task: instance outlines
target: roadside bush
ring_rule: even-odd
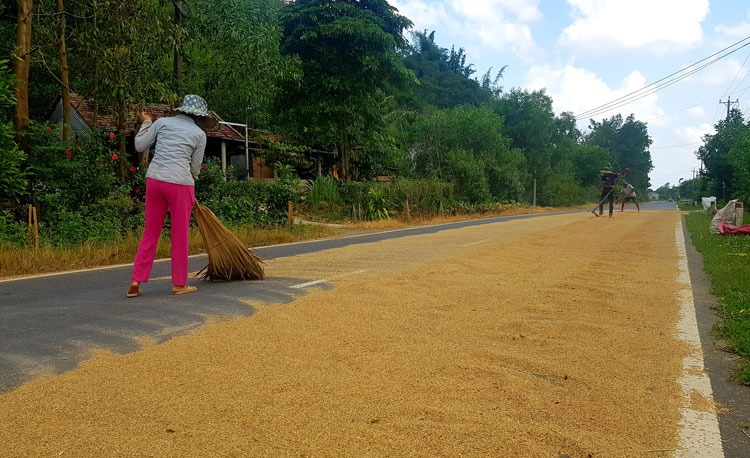
[[[416,212],[431,213],[433,214],[438,212],[442,201],[444,203],[453,198],[454,190],[454,184],[436,179],[435,178],[421,180],[411,179],[398,179],[384,188],[388,195],[389,208],[393,210],[401,210],[406,200],[409,201],[410,209]]]
[[[307,193],[307,201],[315,208],[319,207],[322,201],[330,204],[338,204],[344,202],[338,190],[338,186],[336,180],[329,175],[318,175],[315,180],[308,184]]]
[[[349,183],[341,183],[339,186],[339,192],[344,203],[349,206],[353,204],[360,204],[365,205],[367,201],[367,195],[373,183],[365,182],[351,182]]]

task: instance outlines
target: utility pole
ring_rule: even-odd
[[[727,105],[727,113],[726,120],[729,121],[730,111],[731,105],[736,104],[738,104],[738,99],[734,100],[736,101],[731,101],[731,99],[729,95],[728,98],[726,102],[722,102],[720,99],[720,103],[723,104]]]

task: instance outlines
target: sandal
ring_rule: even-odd
[[[187,286],[185,289],[177,291],[173,291],[172,294],[175,295],[179,295],[192,293],[198,290],[198,288],[194,286]]]
[[[139,287],[138,290],[135,292],[130,292],[130,290],[126,293],[126,297],[131,298],[137,297],[141,295],[142,293],[142,292]]]

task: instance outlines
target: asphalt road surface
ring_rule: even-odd
[[[209,319],[213,321],[252,315],[256,309],[247,303],[287,304],[306,294],[309,288],[329,290],[334,286],[320,277],[333,278],[334,273],[299,271],[294,275],[269,277],[262,281],[215,283],[190,280],[200,288],[199,293],[182,296],[170,296],[169,261],[155,263],[151,281],[144,287],[145,295],[135,299],[125,298],[131,267],[126,266],[28,278],[0,282],[0,393],[10,392],[35,377],[59,374],[76,368],[80,362],[90,358],[92,350],[101,349],[123,354],[139,350],[145,337],[161,344],[178,335],[188,334],[200,327]],[[291,244],[257,249],[257,253],[271,262],[285,258],[291,264],[295,256],[361,244],[373,244],[390,239],[427,235],[454,229],[486,225],[512,220],[547,219],[584,211],[486,219],[400,230],[336,239]],[[706,364],[716,400],[732,407],[731,412],[719,416],[724,454],[729,457],[746,456],[750,441],[745,441],[738,425],[748,420],[747,389],[726,381],[727,357],[714,349],[706,349]],[[700,256],[688,247],[688,254],[703,348],[712,347],[712,338],[708,330],[712,321],[710,287],[700,271]],[[642,203],[643,210],[676,210],[676,204],[667,202]],[[205,256],[195,256],[190,260],[190,272],[198,271],[205,263]],[[484,243],[486,239],[466,241],[462,248]],[[622,215],[615,212],[615,221]],[[626,214],[635,210],[628,207]]]

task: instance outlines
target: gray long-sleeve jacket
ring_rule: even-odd
[[[192,118],[184,114],[179,114],[173,117],[160,118],[153,123],[149,121],[144,122],[135,138],[135,149],[139,152],[147,151],[156,143],[154,156],[150,163],[146,177],[160,181],[170,183],[193,186],[194,180],[199,175],[206,145],[206,134],[195,123]]]

